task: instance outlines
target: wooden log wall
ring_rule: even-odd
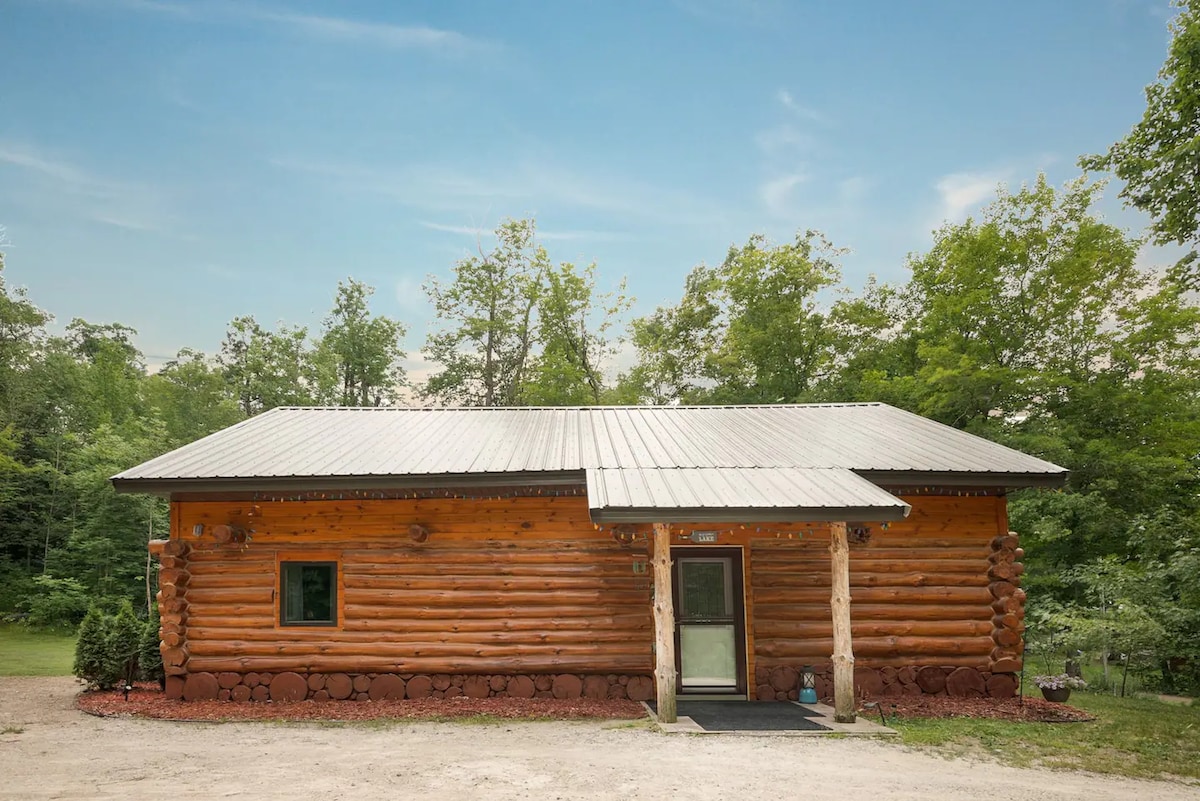
[[[187,673],[386,673],[439,675],[541,673],[649,674],[653,669],[650,576],[634,569],[648,560],[645,546],[623,545],[591,525],[584,497],[518,497],[502,499],[326,500],[255,502],[182,501],[176,504],[172,537],[189,547],[185,665]],[[280,627],[278,617],[278,564],[279,560],[337,560],[339,564],[339,618],[337,627]],[[219,543],[208,533],[219,524],[245,527],[245,543]],[[409,527],[416,524],[429,532],[424,542],[413,541]]]
[[[256,691],[245,678],[280,675],[418,679],[414,692],[424,692],[425,677],[504,684],[510,678],[597,675],[646,683],[654,668],[649,526],[639,526],[631,544],[590,523],[585,497],[481,499],[213,501],[174,500],[171,540],[154,546],[159,556],[164,664],[178,692],[190,674],[243,676],[230,695]],[[1010,692],[1010,681],[991,678],[1019,671],[1024,612],[1018,542],[1007,531],[1004,497],[905,496],[914,508],[909,518],[884,529],[872,523],[869,541],[850,544],[851,614],[857,692],[947,692],[947,682],[969,694]],[[673,524],[670,542],[681,547],[692,529],[720,530],[715,546],[743,548],[749,685],[753,697],[794,696],[796,671],[812,663],[824,682],[833,648],[828,524],[727,525]],[[336,627],[279,627],[278,564],[282,560],[339,561],[339,619]],[[229,525],[246,532],[245,542],[221,541],[213,529]]]
[[[1012,695],[1016,686],[1011,677],[989,683],[994,674],[1010,674],[1020,670],[1024,612],[1019,580],[1022,570],[1016,536],[1008,533],[1004,497],[989,496],[906,496],[913,508],[909,517],[886,528],[872,523],[868,541],[850,545],[851,612],[856,689],[863,694],[929,692],[916,682],[916,673],[897,672],[902,668],[938,670],[941,681],[927,679],[934,692],[947,693],[946,678],[954,673],[953,694]],[[755,677],[758,697],[793,697],[794,673],[807,664],[816,666],[819,677],[827,675],[834,644],[829,604],[830,588],[828,528],[816,527],[800,539],[752,539],[750,547]]]

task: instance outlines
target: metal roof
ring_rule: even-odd
[[[587,469],[760,468],[842,468],[878,483],[927,482],[995,486],[1058,485],[1067,472],[1056,465],[888,405],[860,404],[690,407],[487,408],[277,408],[113,476],[117,489],[136,492],[218,491],[238,489],[410,486],[457,482],[582,482]]]
[[[847,469],[831,468],[603,468],[586,470],[587,494],[592,519],[597,522],[641,522],[663,519],[666,512],[670,519],[696,522],[774,520],[836,520],[879,521],[903,519],[911,509],[908,504]]]

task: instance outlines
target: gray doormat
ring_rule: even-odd
[[[818,714],[801,706],[786,702],[732,701],[696,701],[678,700],[676,714],[690,718],[705,731],[826,731],[830,729],[813,721],[809,718]],[[649,702],[650,707],[657,712],[656,703]]]

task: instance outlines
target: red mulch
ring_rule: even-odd
[[[85,691],[77,697],[76,706],[84,712],[103,717],[136,717],[183,721],[301,720],[364,720],[384,718],[421,719],[459,718],[483,715],[507,719],[548,718],[557,719],[635,719],[646,715],[641,703],[628,700],[486,698],[476,699],[463,696],[444,699],[422,699],[391,701],[304,701],[295,703],[168,700],[156,685],[139,685],[130,693],[128,701],[120,691]]]
[[[880,705],[889,718],[894,716],[902,718],[951,718],[955,717],[986,718],[1015,721],[1064,723],[1069,722],[1084,722],[1094,720],[1094,715],[1064,704],[1051,702],[1038,698],[1026,697],[1022,705],[1017,698],[1002,699],[937,696],[902,696],[878,700]],[[878,715],[878,710],[864,710],[863,716]]]

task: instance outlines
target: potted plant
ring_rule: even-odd
[[[1062,703],[1068,700],[1072,689],[1084,689],[1087,685],[1083,679],[1063,673],[1055,675],[1040,675],[1033,678],[1034,683],[1039,687],[1044,698],[1049,701]]]

